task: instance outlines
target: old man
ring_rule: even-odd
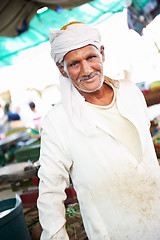
[[[41,128],[41,147],[39,176],[40,180],[38,204],[40,221],[43,229],[41,240],[60,239],[69,239],[65,227],[65,209],[64,202],[66,198],[65,189],[69,186],[71,178],[77,194],[84,225],[89,240],[160,240],[160,171],[149,129],[146,104],[142,94],[135,84],[127,80],[113,80],[103,75],[103,64],[105,60],[104,47],[101,43],[101,38],[98,30],[84,23],[73,22],[61,28],[61,30],[50,30],[51,55],[55,62],[60,72],[61,100],[48,113],[44,119]]]

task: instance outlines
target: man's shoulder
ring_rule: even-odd
[[[41,125],[41,128],[52,126],[53,128],[53,126],[57,129],[63,129],[67,123],[68,122],[68,118],[66,113],[61,102],[57,102],[59,103],[53,104],[55,105],[51,107],[48,111],[43,118]]]
[[[130,80],[126,79],[119,79],[118,82],[119,80],[120,84],[129,85],[135,85],[135,83]]]
[[[135,85],[137,84],[132,81],[127,79],[120,79],[119,81],[118,79],[120,87],[123,88],[130,88],[130,90],[136,90],[137,91],[138,90],[139,92],[139,89],[137,85]]]
[[[126,97],[126,98],[134,100],[134,103],[137,99],[138,102],[139,100],[144,103],[144,96],[143,94],[137,85],[137,84],[129,80],[125,79],[123,80],[119,80],[120,86],[119,91],[118,91],[120,96]],[[136,95],[136,98],[135,97]]]
[[[56,102],[58,103],[53,104],[49,111],[47,112],[46,117],[51,118],[49,117],[53,118],[51,119],[61,117],[66,115],[65,111],[61,102]]]

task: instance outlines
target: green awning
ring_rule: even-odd
[[[16,57],[18,57],[19,52],[29,48],[33,47],[42,43],[49,40],[49,35],[48,33],[50,28],[61,28],[65,24],[69,23],[71,21],[79,21],[95,25],[103,21],[104,21],[115,13],[123,11],[124,7],[123,5],[123,1],[119,0],[112,0],[114,1],[106,0],[94,0],[77,7],[72,8],[71,10],[67,9],[63,9],[60,5],[56,10],[52,10],[48,8],[44,11],[35,15],[32,19],[29,24],[28,30],[22,33],[16,37],[0,37],[0,67],[2,67],[13,64]]]

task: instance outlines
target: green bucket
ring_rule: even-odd
[[[17,199],[15,198],[10,198],[12,199],[8,199],[0,201],[0,238],[2,240],[31,240],[31,238],[29,232],[24,216],[23,212],[22,201],[20,200],[16,205]],[[5,211],[7,210],[8,210],[8,214],[2,215],[1,214]]]

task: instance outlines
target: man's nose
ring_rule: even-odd
[[[88,75],[93,71],[92,68],[89,63],[85,60],[81,62],[81,75]]]

